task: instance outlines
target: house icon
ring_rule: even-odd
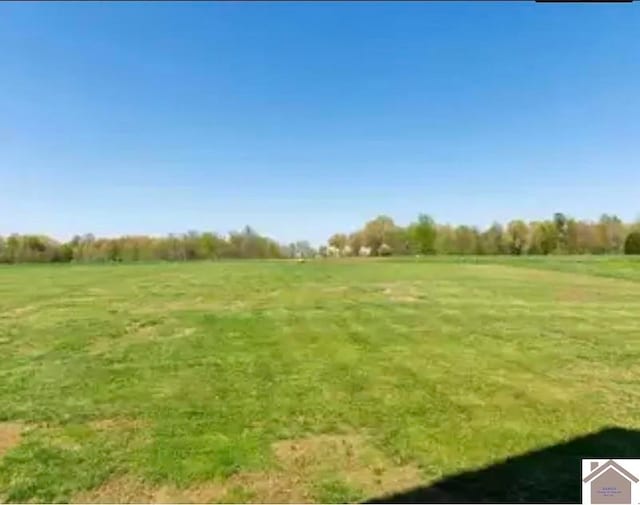
[[[591,462],[591,473],[582,480],[585,483],[591,482],[590,486],[591,492],[591,504],[631,504],[632,494],[632,483],[638,483],[639,479],[634,476],[620,465],[612,460],[610,460],[600,465],[596,462]]]

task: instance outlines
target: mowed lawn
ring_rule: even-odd
[[[329,502],[366,500],[428,484],[461,471],[489,466],[498,461],[612,427],[640,430],[640,261],[636,259],[485,259],[480,260],[328,260],[300,263],[275,261],[89,266],[8,266],[0,268],[0,501],[165,502],[321,501]],[[614,455],[640,456],[640,446],[622,443]],[[574,495],[577,486],[556,499]]]

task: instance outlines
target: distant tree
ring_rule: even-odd
[[[364,245],[364,237],[362,231],[358,231],[350,234],[348,238],[348,246],[350,250],[351,255],[358,256],[360,252],[360,250]]]
[[[114,262],[118,261],[122,261],[121,249],[121,245],[119,240],[111,240],[108,244],[107,251],[108,249],[107,256],[108,260]]]
[[[388,245],[392,250],[394,255],[405,255],[410,253],[412,249],[411,245],[411,241],[408,228],[399,226],[396,226],[388,232],[386,235],[384,243]]]
[[[436,248],[437,229],[435,221],[428,215],[424,214],[420,214],[416,223],[411,224],[409,228],[409,236],[410,240],[414,246],[415,252],[422,254],[435,254]]]
[[[71,262],[73,258],[73,247],[68,243],[62,244],[58,250],[56,255],[54,261],[66,263]]]
[[[479,240],[482,245],[482,249],[484,254],[498,255],[508,253],[508,246],[503,228],[500,223],[494,222],[489,229],[482,233]]]
[[[93,234],[89,233],[81,236],[77,236],[72,240],[72,244],[74,251],[74,260],[79,261],[91,261],[97,258],[97,254],[95,244],[96,240]]]
[[[555,251],[558,247],[558,228],[553,222],[547,221],[543,221],[541,222],[534,222],[529,225],[530,234],[528,253],[531,254],[542,254],[546,255]]]
[[[437,254],[453,254],[455,249],[455,232],[453,227],[447,224],[443,225],[437,225],[437,230],[435,242],[434,246]]]
[[[602,249],[607,253],[619,253],[622,251],[625,241],[626,231],[624,225],[618,216],[613,215],[603,214],[600,218],[597,227]]]
[[[553,223],[546,221],[541,224],[542,238],[541,246],[543,254],[550,254],[559,249],[566,250],[566,222],[559,228]]]
[[[220,252],[220,239],[214,234],[210,232],[206,232],[201,234],[199,238],[198,251],[198,257],[201,259],[215,259],[219,256]]]
[[[390,217],[383,215],[369,221],[362,228],[348,235],[336,232],[329,240],[330,247],[322,246],[317,252],[307,241],[298,241],[287,246],[261,235],[249,226],[224,236],[209,232],[201,233],[194,231],[178,235],[172,234],[164,237],[126,236],[111,238],[96,238],[91,234],[77,235],[64,244],[43,235],[11,235],[0,239],[0,263],[37,262],[70,262],[149,261],[154,260],[177,261],[223,258],[260,258],[311,257],[318,253],[324,255],[379,255],[426,254],[560,254],[599,254],[635,251],[637,236],[640,232],[640,221],[626,224],[615,215],[603,214],[597,222],[569,218],[561,213],[555,213],[552,219],[528,223],[521,220],[512,220],[505,228],[499,222],[482,231],[467,225],[454,226],[437,224],[432,218],[423,214],[413,223],[406,227],[396,225]]]
[[[295,258],[296,256],[296,247],[295,243],[291,243],[287,245],[288,246],[282,248],[283,256],[287,258]]]
[[[455,253],[464,255],[473,254],[477,252],[478,241],[477,240],[478,234],[477,229],[465,225],[461,225],[455,228]]]
[[[578,252],[584,254],[584,253],[599,254],[603,252],[600,238],[595,225],[591,223],[583,221],[579,221],[576,225],[577,233],[577,238]]]
[[[509,242],[509,246],[511,254],[519,255],[523,253],[526,248],[528,235],[529,231],[526,223],[521,220],[512,220],[507,226],[507,233]]]
[[[187,259],[187,255],[185,247],[185,242],[182,236],[177,234],[172,234],[168,237],[167,244],[167,259],[170,261],[183,261]]]
[[[363,231],[364,245],[371,248],[371,255],[378,255],[380,247],[390,239],[388,238],[396,232],[396,226],[393,220],[387,216],[381,215],[366,223]]]
[[[569,254],[580,254],[579,235],[579,229],[580,231],[579,223],[574,219],[571,218],[567,220],[566,233],[566,252]]]
[[[306,258],[311,258],[315,256],[315,251],[308,241],[297,241],[294,245],[295,253],[295,257]]]
[[[625,241],[624,246],[624,253],[628,255],[636,255],[640,254],[640,231],[636,230],[629,233]]]
[[[553,223],[555,231],[554,235],[555,235],[556,244],[554,246],[554,251],[557,247],[561,252],[566,252],[568,244],[568,219],[564,214],[560,212],[556,212],[553,217]],[[550,230],[547,230],[547,236],[550,237],[551,235]]]
[[[338,251],[343,252],[345,247],[348,243],[348,238],[346,234],[340,233],[336,233],[329,238],[328,242],[329,246],[335,247]]]
[[[20,245],[21,241],[19,235],[13,234],[6,239],[6,243],[5,247],[6,251],[5,253],[8,263],[13,263],[19,261],[19,255]]]

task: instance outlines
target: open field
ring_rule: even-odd
[[[461,472],[487,467],[496,469],[467,477],[468,494],[443,484],[430,490],[432,500],[572,501],[580,499],[578,456],[640,456],[640,260],[624,258],[438,258],[428,260],[273,262],[265,261],[97,266],[21,266],[0,268],[0,501],[118,501],[141,502],[345,501],[366,500],[427,485]],[[558,450],[491,467],[503,459],[547,447]]]

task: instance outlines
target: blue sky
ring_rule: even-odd
[[[350,231],[382,212],[404,225],[422,211],[442,222],[488,225],[494,220],[544,218],[557,211],[593,220],[606,211],[631,221],[640,215],[640,4],[597,5],[514,3],[111,3],[26,3],[0,4],[0,200],[0,234],[35,231],[63,239],[84,231],[107,236],[132,233],[164,234],[192,229],[225,232],[248,224],[278,240],[308,239],[318,244],[335,231]]]

